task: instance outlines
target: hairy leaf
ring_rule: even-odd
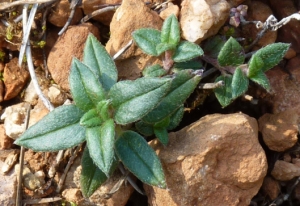
[[[96,165],[108,176],[109,176],[109,172],[113,161],[114,155],[114,147],[113,149],[114,144],[115,128],[113,119],[108,119],[110,120],[105,121],[101,126],[89,128],[86,129],[86,137],[87,145],[89,149],[90,155]]]
[[[83,153],[81,161],[82,169],[80,178],[80,182],[81,190],[84,196],[86,197],[90,197],[97,189],[97,188],[107,180],[107,176],[94,164],[92,159],[89,155],[89,152],[87,147],[86,147]]]
[[[34,125],[29,128],[24,134],[15,141],[15,144],[29,148],[35,151],[55,151],[62,150],[73,147],[81,143],[85,140],[85,127],[80,126],[79,122],[82,115],[83,116],[84,112],[74,105],[69,105],[65,106],[61,106],[55,109]]]
[[[134,122],[140,119],[155,107],[162,99],[169,89],[171,83],[170,79],[164,78],[159,79],[159,78],[144,77],[133,81],[121,81],[114,85],[110,91],[109,95],[112,101],[112,106],[116,109],[114,119],[119,124],[126,124]]]
[[[156,51],[156,47],[160,42],[161,44],[161,32],[155,29],[147,28],[143,28],[137,30],[132,33],[133,38],[137,45],[141,48],[144,53],[154,56],[158,56],[157,49]]]
[[[69,79],[70,84],[70,88],[72,95],[77,107],[78,107],[84,111],[87,111],[96,107],[97,103],[105,98],[105,92],[102,86],[94,74],[85,64],[81,63],[78,59],[74,58],[73,57],[71,68]]]
[[[84,48],[83,59],[83,63],[89,67],[97,77],[100,81],[106,91],[108,91],[117,81],[118,76],[117,69],[113,60],[106,50],[104,46],[102,46],[96,38],[96,37],[91,34],[90,33],[87,40]]]
[[[160,161],[156,154],[153,150],[148,144],[142,136],[135,132],[131,131],[126,131],[116,140],[115,145],[116,152],[118,156],[123,163],[126,168],[136,176],[143,182],[150,185],[157,186],[161,188],[166,188],[166,184],[164,175]]]
[[[235,72],[232,79],[232,98],[236,98],[243,94],[247,91],[249,83],[249,81],[245,74],[244,74],[240,68],[236,68]]]
[[[158,128],[154,128],[154,131],[155,135],[161,143],[165,146],[167,146],[169,139],[167,129],[164,127],[156,127]]]
[[[234,38],[230,37],[228,41],[225,43],[220,52],[218,56],[218,61],[221,66],[237,66],[244,63],[245,58],[243,49],[241,46]]]
[[[138,132],[142,134],[144,136],[150,136],[154,134],[153,124],[149,124],[144,122],[141,120],[137,122],[136,121],[135,126]]]
[[[98,114],[96,109],[92,109],[90,110],[83,115],[80,120],[80,125],[81,125],[87,128],[91,127],[100,126],[103,122],[103,121]]]
[[[159,55],[168,50],[172,50],[176,48],[176,45],[174,44],[165,43],[161,43],[156,46],[157,54]]]
[[[271,88],[270,85],[269,81],[266,75],[261,71],[259,72],[261,73],[256,74],[256,76],[250,78],[250,79],[258,84],[264,88],[268,91],[270,91]]]
[[[224,81],[225,85],[223,87],[215,88],[214,91],[217,98],[222,107],[226,107],[227,106],[233,101],[232,94],[232,86],[231,88],[232,80],[233,76],[218,76],[220,77],[216,78],[215,82],[222,81]]]
[[[225,41],[221,36],[217,35],[214,36],[208,39],[204,42],[203,47],[202,47],[205,52],[205,56],[206,55],[212,58],[217,59],[218,56],[220,51],[223,47],[225,43]]]
[[[257,55],[253,55],[249,62],[249,66],[248,75],[246,75],[250,78],[251,78],[262,72],[262,67],[263,69],[264,64],[263,60]]]
[[[159,77],[165,75],[167,73],[165,69],[164,69],[158,64],[156,64],[145,68],[142,73],[144,77]]]
[[[167,128],[167,130],[171,130],[176,128],[178,126],[182,119],[184,114],[184,105],[181,105],[170,117],[170,122]]]
[[[172,57],[175,62],[184,62],[192,59],[199,56],[203,55],[203,51],[200,46],[194,43],[186,41],[181,41],[183,42],[180,42],[173,55],[173,57]]]
[[[163,43],[172,44],[176,46],[179,43],[180,39],[180,30],[178,21],[175,15],[173,14],[172,14],[164,21],[161,32],[161,42]]]

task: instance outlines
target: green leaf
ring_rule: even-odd
[[[167,130],[171,130],[176,128],[178,126],[182,119],[184,114],[184,105],[181,105],[170,117],[170,122],[167,128]]]
[[[99,116],[100,116],[101,120],[105,121],[109,119],[110,119],[109,110],[110,103],[109,100],[102,100],[104,101],[100,101],[98,104],[96,109]]]
[[[249,63],[248,75],[246,75],[250,78],[256,76],[257,74],[262,72],[262,67],[263,69],[264,64],[263,60],[257,55],[253,55],[250,60]]]
[[[112,165],[113,160],[114,156],[114,145],[115,127],[113,119],[109,119],[100,126],[86,129],[86,137],[87,145],[89,149],[90,155],[96,165],[108,176],[109,176],[109,172]]]
[[[24,132],[25,133],[14,142],[15,144],[29,148],[35,151],[55,151],[62,150],[73,147],[81,143],[85,140],[85,127],[80,126],[79,122],[82,115],[83,116],[84,112],[74,105],[69,105],[65,106],[61,106],[56,108],[42,119],[34,125]]]
[[[159,55],[168,50],[172,50],[176,48],[176,45],[175,44],[161,43],[156,46],[157,54]]]
[[[202,47],[205,52],[205,56],[206,55],[214,59],[217,59],[218,56],[225,43],[224,39],[220,36],[216,35],[211,38],[210,38],[204,42],[203,47]]]
[[[221,66],[237,66],[244,63],[245,58],[243,49],[241,46],[234,38],[230,37],[228,41],[225,43],[218,56],[218,61]]]
[[[102,46],[96,38],[96,37],[91,34],[90,34],[86,42],[83,55],[83,63],[89,67],[97,77],[100,81],[106,91],[108,91],[117,81],[118,76],[117,69],[113,60],[106,50],[104,46]]]
[[[220,80],[224,81],[225,86],[217,88],[214,89],[215,94],[218,100],[222,107],[226,107],[227,106],[233,101],[232,94],[232,89],[231,85],[232,83],[232,76],[218,76],[220,77],[216,78],[215,82],[222,81]]]
[[[159,77],[165,75],[167,73],[165,69],[164,69],[158,64],[156,64],[145,68],[142,73],[144,77]]]
[[[154,134],[153,124],[149,124],[144,122],[141,120],[137,122],[136,121],[135,126],[138,132],[142,134],[144,136],[150,136]]]
[[[144,138],[137,133],[132,131],[126,131],[116,140],[115,145],[115,149],[118,156],[123,163],[126,168],[136,176],[143,182],[150,185],[155,186],[162,188],[166,188],[166,184],[164,175],[162,167],[158,157],[151,147],[147,143]]]
[[[258,84],[264,88],[268,91],[270,91],[271,88],[270,85],[269,81],[266,75],[261,71],[260,72],[256,74],[256,76],[250,78],[250,79]]]
[[[78,59],[74,58],[73,57],[71,68],[69,79],[70,84],[70,88],[72,95],[77,107],[78,107],[84,111],[87,111],[96,107],[97,103],[105,98],[105,92],[102,86],[94,74],[85,64],[81,63]]]
[[[161,143],[165,146],[167,146],[169,139],[167,129],[164,127],[157,127],[159,128],[154,128],[154,131],[155,135]]]
[[[179,43],[180,39],[180,30],[178,21],[175,15],[173,14],[172,14],[164,21],[161,32],[161,42],[163,43],[172,44],[176,46]]]
[[[236,69],[233,75],[232,82],[232,98],[236,98],[243,94],[247,91],[249,83],[249,81],[247,77],[246,76],[240,68],[236,68]]]
[[[107,180],[107,176],[93,163],[93,161],[89,155],[89,152],[87,147],[86,147],[83,153],[81,161],[82,169],[80,178],[80,182],[81,190],[84,196],[86,197],[90,197],[97,189],[97,188]]]
[[[182,62],[187,61],[199,56],[203,55],[203,51],[200,46],[194,43],[186,41],[181,41],[183,42],[180,42],[173,55],[173,57],[172,57],[175,62]]]
[[[96,109],[92,109],[90,110],[83,115],[80,120],[80,125],[81,125],[87,128],[91,127],[100,126],[103,122],[103,121],[99,116]]]
[[[119,124],[126,124],[134,122],[140,119],[150,111],[158,104],[169,89],[171,83],[170,79],[164,78],[157,78],[145,77],[132,81],[128,80],[119,82],[112,87],[109,94],[112,101],[112,106],[116,109],[114,119]]]
[[[173,71],[177,71],[177,72],[181,70],[187,69],[191,69],[196,70],[201,69],[203,66],[201,62],[193,60],[185,62],[178,62],[174,64],[174,68]]]
[[[168,93],[162,100],[159,105],[146,115],[142,120],[147,123],[151,123],[152,124],[160,121],[170,115],[178,109],[190,95],[194,90],[198,84],[201,78],[200,76],[196,76],[191,72],[194,70],[183,70],[179,72],[178,72],[173,80],[170,89]]]
[[[263,67],[260,69],[264,72],[265,72],[275,66],[281,61],[288,49],[290,45],[291,44],[281,43],[272,43],[274,44],[270,44],[263,48],[262,48],[256,52],[253,56],[259,56],[262,60],[264,63]]]
[[[141,48],[144,53],[154,56],[158,56],[157,49],[156,51],[156,47],[160,42],[161,44],[161,32],[157,30],[149,28],[144,28],[136,30],[132,34],[133,38],[137,45]]]

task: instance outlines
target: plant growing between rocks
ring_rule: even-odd
[[[202,71],[190,68],[200,68],[201,64],[195,58],[203,55],[202,49],[196,44],[186,41],[180,41],[180,29],[176,16],[172,15],[163,23],[162,31],[146,28],[135,31],[133,37],[138,46],[147,54],[155,56],[164,55],[163,66],[154,65],[144,69],[142,77],[133,81],[127,80],[117,82],[117,69],[112,59],[101,44],[91,35],[87,38],[82,62],[75,58],[72,61],[71,70],[69,80],[71,91],[75,104],[61,106],[55,109],[36,124],[28,129],[15,143],[35,151],[57,151],[73,147],[86,141],[86,146],[82,158],[81,188],[84,196],[90,196],[102,183],[106,181],[118,166],[119,160],[131,172],[142,181],[147,184],[163,188],[167,187],[162,167],[158,158],[143,136],[155,135],[166,146],[168,142],[168,130],[174,129],[181,121],[184,111],[184,103],[200,82]],[[266,47],[255,53],[247,64],[245,64],[245,55],[242,48],[236,40],[230,38],[226,43],[222,42],[215,47],[211,47],[217,56],[215,61],[212,56],[202,56],[222,72],[222,76],[217,77],[216,81],[223,80],[226,86],[215,89],[216,96],[223,107],[229,105],[232,101],[246,92],[248,88],[249,79],[259,84],[268,90],[269,84],[264,72],[277,64],[282,58],[289,46],[288,44],[277,43]],[[205,47],[209,51],[209,45]]]

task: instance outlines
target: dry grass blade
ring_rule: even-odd
[[[26,4],[30,4],[43,3],[54,2],[58,0],[19,0],[21,1],[17,1],[11,2],[12,3],[6,2],[0,3],[0,10],[4,10],[9,8],[12,7]]]

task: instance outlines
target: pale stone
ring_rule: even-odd
[[[156,139],[149,144],[154,148],[161,160],[166,178],[167,185],[168,189],[162,189],[155,187],[144,185],[148,198],[149,205],[166,205],[170,206],[193,205],[238,205],[242,206],[249,205],[252,198],[256,195],[260,188],[267,171],[267,162],[265,154],[258,140],[258,127],[255,119],[243,114],[232,114],[226,115],[217,114],[206,116],[177,132],[169,134],[169,145],[166,147],[162,146]]]
[[[0,205],[11,206],[15,205],[15,201],[17,192],[17,174],[14,169],[9,172],[9,173],[5,175],[1,173],[0,174]],[[0,159],[0,167],[1,169],[4,164]]]
[[[57,85],[53,85],[49,88],[48,95],[49,99],[54,105],[58,105],[58,106],[63,104],[67,98],[67,96],[59,89]]]
[[[171,3],[169,3],[167,8],[161,12],[160,12],[159,16],[163,19],[165,20],[168,17],[173,14],[178,18],[179,14],[179,8],[178,6]]]
[[[223,25],[229,16],[229,10],[230,8],[228,3],[224,0],[219,1],[213,0],[184,0],[181,4],[180,23],[182,31],[182,37],[187,40],[192,42],[199,43],[207,38],[216,34]]]
[[[259,128],[262,133],[263,139],[266,144],[270,149],[275,151],[282,152],[294,146],[298,139],[297,134],[298,136],[298,126],[300,118],[296,111],[294,109],[290,109],[283,112],[276,114],[266,114],[262,116],[259,120]]]
[[[295,177],[296,177],[300,176],[300,168],[298,165],[286,162],[281,160],[277,160],[275,163],[274,167],[271,173],[271,174],[276,180],[283,181],[287,181],[292,179]]]

